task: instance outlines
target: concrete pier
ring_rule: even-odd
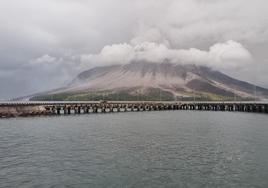
[[[44,101],[40,102],[29,102],[14,101],[10,102],[0,102],[0,118],[8,117],[27,116],[50,115],[60,115],[79,114],[104,113],[135,112],[152,111],[175,110],[186,110],[209,111],[221,111],[240,112],[244,112],[261,113],[268,114],[268,103],[266,102],[226,102],[212,102],[214,101],[200,102],[191,101],[189,102],[184,102],[172,101],[174,102],[166,101],[110,101],[106,102],[92,101],[88,102],[82,101],[70,101],[48,102]]]

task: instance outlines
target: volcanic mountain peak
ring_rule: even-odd
[[[96,67],[81,73],[66,87],[49,94],[58,95],[62,93],[83,96],[91,95],[105,95],[122,93],[128,96],[134,97],[140,95],[150,97],[150,95],[158,95],[158,93],[162,91],[171,100],[178,97],[190,98],[194,97],[202,99],[211,100],[227,99],[235,97],[242,99],[250,99],[254,98],[254,89],[255,87],[259,97],[263,98],[268,96],[268,90],[260,87],[257,87],[248,83],[234,79],[218,71],[215,71],[207,67],[191,65],[186,65],[167,63],[131,62],[133,63],[122,65],[114,65],[110,66]]]
[[[182,87],[191,80],[196,79],[202,79],[194,72],[198,72],[198,68],[194,66],[183,66],[167,63],[158,64],[154,63],[144,63],[137,62],[129,64],[123,65],[118,65],[103,67],[97,67],[81,73],[74,81],[70,84],[68,89],[72,90],[87,89],[103,90],[121,88],[146,87],[152,87],[156,88],[176,86]]]

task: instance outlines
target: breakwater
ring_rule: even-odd
[[[215,111],[231,111],[260,113],[264,113],[268,114],[268,103],[262,102],[214,102],[210,101],[204,102],[194,102],[196,101],[188,102],[181,102],[175,101],[171,102],[159,101],[111,101],[104,102],[102,101],[78,102],[70,101],[50,102],[0,102],[0,117],[4,118],[5,117],[31,116],[46,115],[58,115],[79,114],[102,113],[129,112],[140,111],[151,111],[174,110],[192,110]]]

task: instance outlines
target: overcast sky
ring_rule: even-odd
[[[268,0],[262,0],[22,0],[0,0],[0,98],[10,98],[47,90],[62,86],[74,78],[78,73],[91,67],[119,63],[127,63],[133,60],[144,60],[159,63],[166,59],[175,63],[191,63],[206,65],[240,79],[268,87]]]

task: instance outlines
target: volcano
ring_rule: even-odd
[[[223,73],[214,70],[208,67],[192,65],[186,65],[166,63],[133,62],[128,64],[97,67],[85,71],[81,73],[70,83],[66,87],[34,96],[30,100],[251,100],[257,97],[259,100],[267,98],[268,94],[268,89],[263,88],[246,82],[235,79]]]

